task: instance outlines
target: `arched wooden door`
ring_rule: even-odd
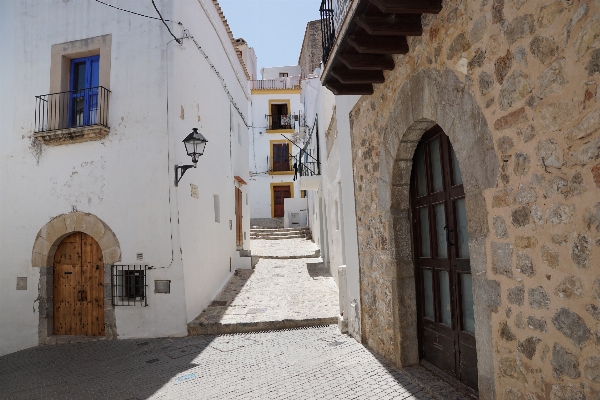
[[[411,181],[411,200],[413,227],[413,240],[415,259],[418,300],[419,349],[421,359],[426,361],[476,390],[477,386],[477,357],[474,332],[475,325],[473,308],[472,279],[470,266],[465,196],[459,163],[446,134],[437,125],[424,135],[415,152]]]
[[[76,232],[64,238],[58,247],[54,257],[54,320],[53,335],[72,335],[101,336],[105,335],[104,322],[104,269],[102,252],[97,242],[90,236],[81,232]]]

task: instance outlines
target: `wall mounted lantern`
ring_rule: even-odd
[[[196,168],[199,157],[203,155],[206,144],[208,141],[198,130],[197,128],[193,128],[193,131],[183,140],[188,156],[192,157],[193,165],[175,165],[175,186],[177,187],[179,182],[185,173],[189,168]]]

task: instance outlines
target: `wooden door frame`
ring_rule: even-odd
[[[240,187],[234,186],[234,191],[235,195],[234,197],[235,207],[234,205],[236,219],[235,223],[236,225],[235,229],[236,235],[236,248],[239,250],[243,249],[244,240],[243,235],[243,192]],[[239,245],[238,242],[238,233],[239,235]]]
[[[450,241],[456,244],[458,240],[458,234],[455,211],[453,207],[454,201],[465,198],[464,188],[463,184],[453,186],[453,166],[451,157],[452,145],[448,137],[437,124],[423,134],[416,149],[423,145],[423,150],[427,193],[421,197],[417,197],[416,178],[416,171],[414,161],[411,169],[410,186],[410,208],[412,224],[412,249],[414,257],[418,338],[420,359],[433,364],[432,361],[425,360],[424,347],[424,331],[429,322],[424,323],[421,319],[424,311],[423,294],[422,263],[429,264],[426,268],[432,270],[432,291],[434,298],[435,325],[427,328],[454,341],[454,368],[455,376],[451,377],[466,385],[461,376],[460,360],[461,340],[473,341],[472,347],[475,347],[475,335],[461,330],[463,311],[461,304],[462,295],[458,278],[466,270],[456,265],[465,266],[470,266],[470,259],[461,259],[457,257],[458,247],[449,245],[446,259],[436,257],[437,251],[437,242],[434,237],[437,233],[435,227],[435,217],[430,211],[429,216],[429,233],[431,249],[431,254],[428,261],[419,261],[421,252],[421,224],[415,211],[425,207],[429,210],[437,204],[444,204],[445,210],[446,224],[454,228],[451,234]],[[440,316],[439,289],[439,280],[437,273],[442,270],[447,270],[449,274],[452,312],[451,326],[446,328],[436,319]],[[440,161],[442,172],[443,188],[441,192],[433,193],[430,178],[433,173],[431,169],[431,150],[426,150],[425,145],[429,145],[434,139],[439,141]],[[447,269],[436,264],[448,264]],[[439,366],[435,369],[441,370]]]
[[[277,183],[270,183],[271,206],[271,218],[275,218],[275,207],[274,190],[274,186],[289,186],[290,188],[291,197],[289,198],[294,198],[294,182],[281,182]]]
[[[53,321],[54,256],[58,246],[64,238],[73,233],[78,232],[86,233],[96,241],[102,251],[104,266],[104,283],[105,293],[110,293],[111,271],[112,264],[121,261],[121,251],[119,242],[115,234],[106,223],[93,214],[77,212],[60,215],[52,219],[44,226],[39,231],[34,242],[32,254],[32,267],[40,269],[40,279],[38,287],[38,310],[39,318],[38,339],[40,345],[58,343],[76,340],[82,340],[117,339],[117,332],[115,312],[110,296],[104,296],[104,306],[105,336],[90,337],[86,336],[53,336]]]

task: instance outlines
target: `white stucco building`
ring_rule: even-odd
[[[89,0],[75,1],[4,1],[0,6],[0,121],[0,248],[5,256],[0,271],[0,355],[61,339],[62,335],[122,338],[187,335],[187,323],[197,316],[221,289],[236,268],[250,268],[250,258],[239,256],[249,239],[248,183],[250,107],[249,75],[216,0],[156,0],[156,4],[176,40],[160,19],[146,18]],[[175,165],[192,164],[181,141],[195,128],[209,140],[203,155],[175,186]],[[158,18],[151,2],[114,1],[113,6]],[[260,115],[268,114],[266,98]],[[297,110],[297,103],[290,100],[290,110]]]
[[[315,127],[306,147],[312,150],[315,160],[319,162],[319,174],[312,176],[302,176],[299,180],[300,189],[305,190],[308,207],[308,221],[314,242],[320,247],[322,256],[338,286],[340,298],[340,328],[361,341],[360,310],[360,291],[356,221],[354,194],[354,182],[350,136],[349,113],[361,96],[336,96],[320,82],[321,68],[316,68],[302,82],[301,100],[308,125]],[[309,22],[299,60],[309,60],[308,64],[314,64],[314,56],[320,52],[320,35],[315,35],[313,31],[318,28]]]
[[[298,66],[261,68],[263,79],[252,81],[252,117],[253,125],[249,134],[250,178],[249,182],[250,198],[250,213],[252,218],[284,218],[284,198],[301,198],[300,190],[294,177],[295,173],[294,167],[301,144],[300,132],[304,122],[303,115],[303,107],[300,101],[300,71]]]

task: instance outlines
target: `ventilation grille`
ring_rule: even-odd
[[[136,258],[138,261],[142,261],[143,259],[143,253],[136,253]]]

